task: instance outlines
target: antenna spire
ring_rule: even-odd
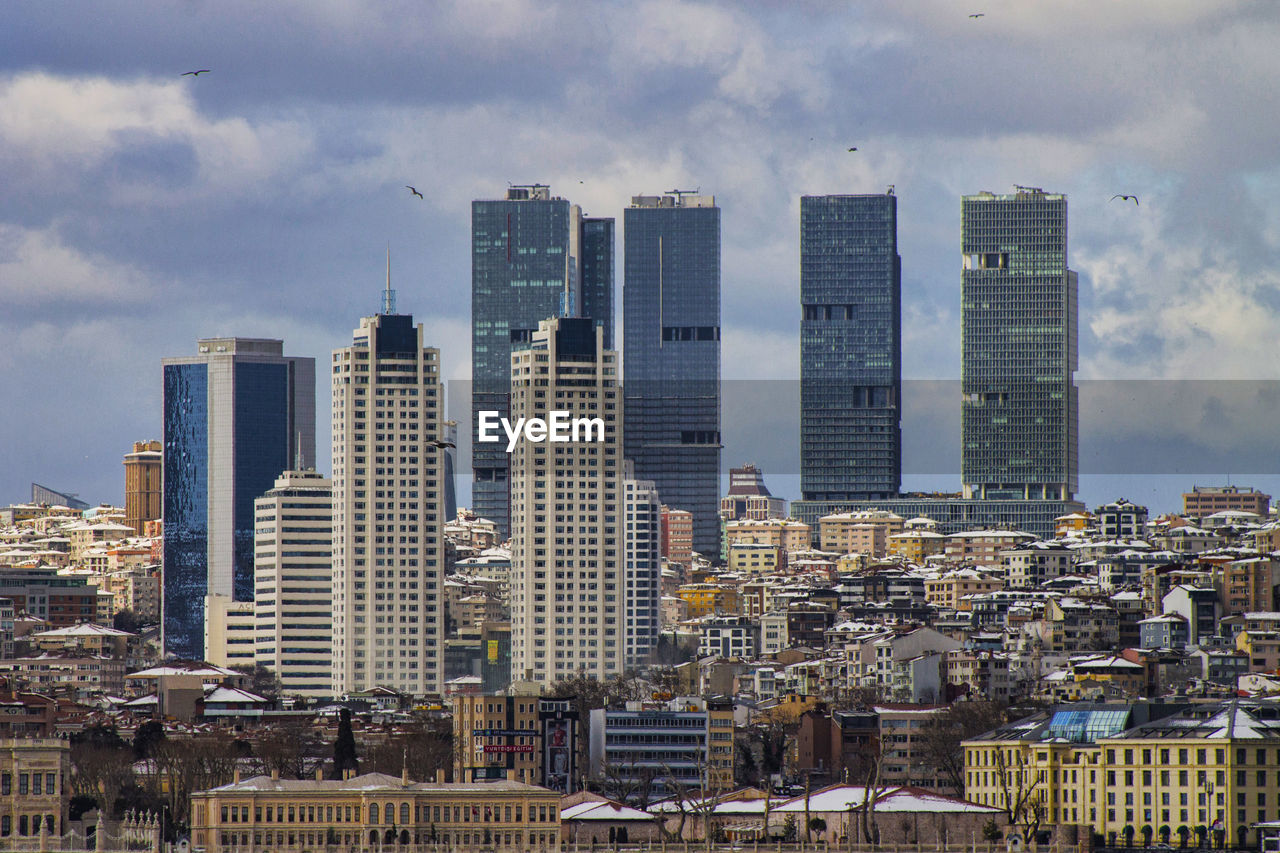
[[[396,313],[395,298],[395,292],[391,287],[391,271],[389,242],[387,248],[386,271],[386,283],[383,308],[383,314],[390,315]]]

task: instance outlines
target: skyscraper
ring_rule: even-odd
[[[631,473],[633,465],[629,460],[625,463],[628,470],[624,483],[625,497],[624,569],[625,575],[625,661],[628,668],[644,666],[656,645],[661,626],[659,605],[661,572],[661,560],[659,550],[659,519],[661,506],[657,490],[652,482],[635,480]]]
[[[362,319],[350,346],[332,352],[333,423],[333,578],[334,694],[383,685],[414,696],[440,691],[442,682],[444,617],[443,588],[444,463],[442,450],[430,442],[443,440],[443,396],[438,349],[424,347],[422,325],[415,326],[411,315],[395,313],[389,288],[384,313]]]
[[[602,328],[607,348],[612,346],[613,332],[614,219],[583,218],[580,207],[553,195],[545,184],[508,188],[505,199],[472,201],[472,302],[473,438],[477,411],[494,411],[507,416],[510,387],[510,357],[513,349],[527,345],[541,320],[555,316],[586,317]],[[473,443],[473,508],[478,515],[496,522],[501,536],[508,534],[508,456],[502,446]]]
[[[1014,194],[979,193],[962,199],[962,480],[965,497],[989,500],[1071,500],[1078,486],[1078,399],[1074,376],[1077,366],[1077,276],[1067,265],[1067,201],[1066,196],[1018,186]]]
[[[890,194],[806,196],[801,198],[801,488],[804,501],[861,501],[896,497],[901,486],[901,268],[896,241],[896,197]]]
[[[333,696],[332,482],[313,471],[284,471],[272,489],[256,500],[254,634],[254,662],[269,667],[280,680],[283,695],[325,698]]]
[[[710,557],[719,553],[720,386],[720,211],[713,197],[680,192],[659,196],[635,196],[624,214],[624,372],[626,457],[634,461],[636,478],[655,482],[663,504],[693,513],[695,550]]]
[[[205,595],[226,595],[237,601],[253,600],[254,500],[273,486],[276,476],[290,467],[315,465],[315,364],[312,358],[284,357],[282,341],[244,338],[212,338],[198,341],[198,355],[164,359],[163,602],[162,632],[165,652],[183,658],[204,658],[203,612]]]
[[[616,353],[603,348],[603,329],[584,317],[543,320],[527,347],[512,355],[511,418],[548,418],[552,410],[599,424],[580,429],[570,442],[518,440],[511,454],[511,573],[512,677],[547,684],[580,673],[602,678],[624,671],[626,648],[624,542],[625,495]]]

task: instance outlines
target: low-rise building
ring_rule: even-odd
[[[67,786],[70,775],[70,749],[67,740],[49,737],[0,738],[0,849],[36,849],[36,840],[43,832],[52,843],[67,831],[66,822],[70,793]]]
[[[700,789],[727,790],[733,787],[734,747],[733,707],[731,702],[690,697],[682,697],[660,704],[628,703],[625,709],[596,709],[591,711],[590,732],[590,773],[594,779],[610,778],[649,787],[654,797],[670,795],[678,790]]]

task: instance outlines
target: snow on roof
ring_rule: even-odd
[[[243,690],[233,688],[217,687],[205,696],[205,703],[248,703],[257,704],[268,702],[265,698]]]
[[[1000,813],[1000,809],[909,788],[901,788],[877,800],[875,811],[884,813],[895,812],[917,813],[922,812],[961,813],[984,813],[991,814]]]
[[[182,675],[197,675],[203,677],[221,677],[243,675],[233,670],[202,662],[188,662],[184,663],[174,662],[134,673],[124,676],[130,679],[152,679],[165,676]]]
[[[77,637],[88,637],[92,636],[105,637],[135,636],[131,633],[90,623],[81,623],[76,625],[37,633],[33,636],[40,638]]]
[[[586,801],[561,809],[560,816],[562,821],[570,820],[581,821],[652,821],[653,817],[646,812],[611,802]]]

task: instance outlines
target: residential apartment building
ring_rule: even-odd
[[[652,481],[641,481],[628,476],[624,483],[625,507],[624,559],[625,579],[625,658],[627,667],[638,667],[645,664],[656,645],[661,625],[659,606],[661,571],[661,558],[659,552],[659,534],[661,507],[658,493]]]
[[[903,531],[904,525],[902,517],[890,512],[879,510],[864,510],[832,514],[822,517],[819,522],[819,548],[824,551],[839,554],[858,553],[881,558],[887,551],[888,537]]]
[[[1252,513],[1266,519],[1269,514],[1271,496],[1251,487],[1231,486],[1193,486],[1192,492],[1182,494],[1183,504],[1183,515],[1198,519],[1223,511],[1240,511]]]
[[[496,779],[504,779],[530,784],[542,784],[542,735],[538,721],[538,693],[525,691],[517,695],[494,695],[458,696],[451,700],[454,752],[454,780],[462,782],[475,782]]]
[[[660,509],[660,555],[666,561],[687,568],[691,566],[694,547],[693,538],[693,514],[686,510],[672,508],[664,504]]]
[[[728,493],[720,500],[720,516],[726,520],[762,520],[786,517],[786,500],[772,495],[765,484],[762,471],[752,464],[747,464],[742,467],[730,469],[730,487]]]
[[[444,680],[443,527],[445,523],[442,450],[443,406],[439,350],[425,346],[423,327],[410,315],[396,313],[389,277],[383,313],[361,319],[351,344],[332,353],[333,648],[334,695],[383,686],[414,696],[440,692]]]
[[[528,347],[511,355],[511,418],[548,418],[553,410],[585,426],[582,438],[560,443],[519,440],[511,454],[512,678],[546,684],[581,673],[602,679],[626,669],[625,477],[617,354],[604,348],[603,329],[586,317],[543,320]]]

